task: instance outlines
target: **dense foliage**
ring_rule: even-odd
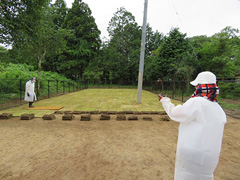
[[[24,64],[15,64],[11,63],[5,64],[6,63],[1,63],[0,66],[0,79],[19,79],[28,80],[32,77],[37,77],[38,71],[33,68],[35,67],[30,65]],[[55,72],[42,71],[42,79],[45,80],[57,80],[55,79],[62,80],[71,80],[62,75]]]
[[[19,99],[21,94],[24,98],[25,84],[31,77],[37,77],[39,71],[35,70],[34,71],[34,66],[23,64],[12,64],[14,63],[5,64],[1,63],[0,66],[0,104],[8,101],[12,99]],[[50,94],[54,94],[58,93],[69,92],[70,88],[72,92],[74,88],[82,88],[82,82],[75,82],[70,79],[68,79],[63,75],[53,72],[42,71],[41,79],[41,94],[38,94],[38,97],[42,97],[47,96]]]
[[[73,80],[85,79],[91,82],[119,84],[128,83],[136,83],[138,74],[141,43],[141,26],[138,25],[133,14],[122,7],[115,12],[109,22],[108,30],[109,34],[109,39],[100,40],[100,33],[88,4],[81,0],[74,0],[72,7],[68,9],[64,0],[57,0],[52,4],[47,0],[33,0],[29,1],[25,0],[2,0],[0,11],[1,16],[0,43],[13,46],[8,50],[0,46],[0,61],[5,63],[28,64],[32,72],[37,73],[33,75],[38,77],[40,88],[40,78],[44,76],[43,71],[50,71],[60,73]],[[149,23],[147,29],[145,54],[144,81],[150,81],[163,80],[188,81],[192,80],[199,72],[209,70],[216,74],[219,80],[228,79],[235,79],[240,73],[240,38],[239,31],[231,27],[227,27],[210,37],[204,36],[199,36],[188,38],[186,34],[181,33],[178,28],[172,28],[168,34],[164,35],[157,31],[153,31]],[[15,71],[10,73],[16,74],[15,78],[22,78],[23,74],[19,73],[24,65],[19,65]]]

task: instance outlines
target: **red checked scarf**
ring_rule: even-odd
[[[215,102],[217,101],[217,96],[219,93],[219,89],[217,85],[215,84],[199,84],[196,89],[194,93],[191,97],[205,97],[209,100]]]

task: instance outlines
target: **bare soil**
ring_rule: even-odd
[[[8,120],[0,120],[0,179],[7,180],[172,180],[174,176],[174,165],[176,148],[178,131],[178,123],[171,121],[161,121],[159,115],[152,115],[153,121],[146,121],[142,119],[143,115],[138,115],[140,120],[134,121],[116,121],[116,115],[111,115],[111,119],[103,121],[99,119],[100,115],[92,115],[91,121],[80,121],[80,115],[75,115],[75,119],[71,121],[62,121],[62,115],[57,115],[57,119],[53,120],[44,120],[40,118],[35,118],[32,120],[20,120],[19,116]],[[215,173],[215,180],[240,180],[240,120],[228,117],[228,122],[225,127],[222,149],[219,163]]]

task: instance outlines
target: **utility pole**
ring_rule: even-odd
[[[143,78],[144,64],[145,45],[146,31],[147,12],[148,0],[145,0],[144,7],[144,13],[143,20],[142,33],[141,46],[140,61],[139,68],[138,85],[137,102],[137,103],[141,103],[142,86],[143,82]]]

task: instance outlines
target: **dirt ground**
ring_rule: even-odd
[[[153,115],[153,121],[147,121],[142,119],[143,115],[139,115],[139,120],[135,121],[117,121],[115,115],[111,115],[111,119],[104,121],[99,120],[99,115],[92,115],[91,121],[80,121],[80,115],[75,115],[75,119],[71,121],[65,121],[61,120],[62,115],[57,115],[57,119],[49,121],[38,118],[31,120],[20,120],[19,116],[8,120],[0,120],[0,179],[7,180],[173,180],[174,172],[174,166],[178,129],[178,123],[171,121],[160,121],[159,115]],[[228,117],[228,122],[225,127],[222,149],[219,163],[215,173],[215,180],[240,180],[240,120]]]

